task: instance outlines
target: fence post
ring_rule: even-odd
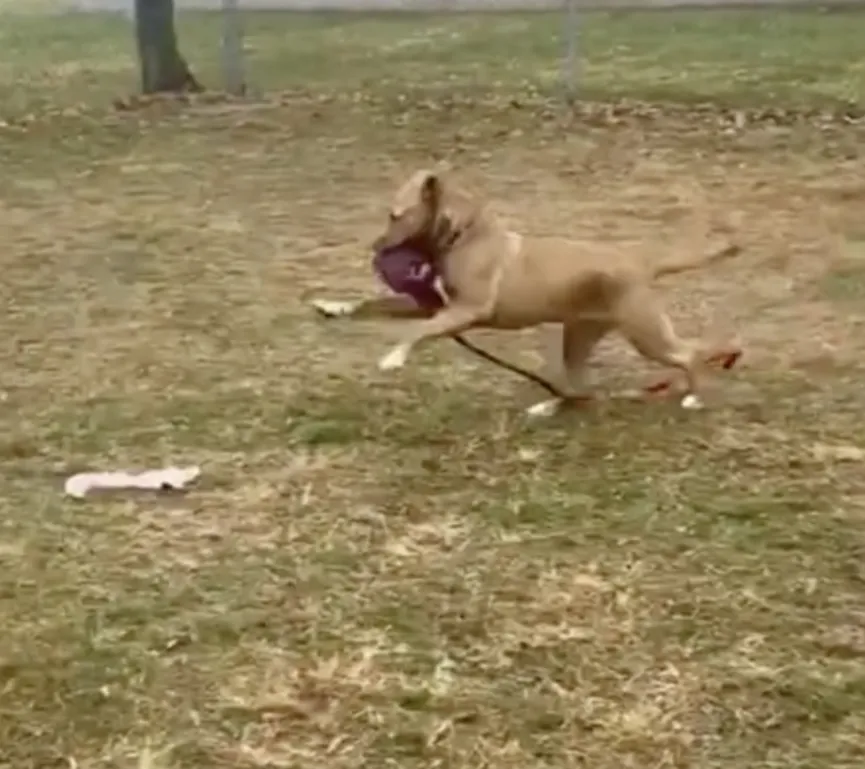
[[[579,25],[578,0],[564,0],[565,7],[564,32],[565,48],[562,69],[562,78],[565,95],[565,99],[568,104],[573,104],[577,97],[580,70],[579,55]]]
[[[223,22],[222,55],[224,84],[227,92],[239,96],[246,92],[243,42],[243,32],[242,23],[238,0],[222,0]]]

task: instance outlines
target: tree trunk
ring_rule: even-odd
[[[201,91],[202,88],[192,75],[186,62],[179,52],[174,21],[174,0],[135,0],[135,12],[136,34],[140,64],[142,90],[144,93]]]

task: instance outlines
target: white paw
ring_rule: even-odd
[[[704,406],[703,402],[695,393],[689,393],[683,397],[680,404],[682,408],[690,410],[701,410]]]
[[[555,398],[536,403],[526,409],[526,413],[529,417],[538,418],[544,418],[553,416],[557,413],[562,404],[561,399]]]
[[[338,317],[350,315],[354,312],[356,306],[356,302],[333,300],[319,299],[317,300],[312,300],[310,304],[313,308],[326,317]]]
[[[383,357],[379,360],[378,367],[380,371],[389,371],[401,368],[405,365],[408,355],[408,350],[402,346],[396,346]]]

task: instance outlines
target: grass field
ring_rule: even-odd
[[[365,18],[254,16],[248,22],[251,73],[267,97],[256,103],[200,103],[115,113],[110,102],[136,85],[130,33],[122,19],[6,19],[0,28],[0,215],[4,354],[0,373],[0,767],[185,769],[331,767],[584,767],[594,769],[851,769],[865,762],[865,439],[862,428],[865,333],[865,130],[849,117],[865,91],[865,16],[738,13],[592,16],[585,25],[585,104],[575,117],[553,100],[559,45],[551,16]],[[431,158],[448,158],[517,228],[599,239],[666,240],[688,224],[695,199],[735,222],[747,255],[713,271],[673,280],[663,289],[682,330],[738,332],[747,350],[741,370],[716,378],[710,410],[692,415],[670,404],[602,405],[543,423],[528,423],[521,410],[540,394],[444,343],[427,349],[402,373],[381,375],[374,363],[400,331],[394,326],[319,321],[304,306],[312,295],[352,296],[373,290],[366,254],[394,182]],[[185,498],[66,501],[60,493],[64,475],[85,468],[146,467],[170,461],[203,465],[203,482]],[[203,81],[217,81],[217,20],[199,15],[181,20],[183,49]],[[596,360],[599,390],[639,385],[651,371],[618,343],[609,343]],[[536,364],[543,334],[477,335],[512,360]]]

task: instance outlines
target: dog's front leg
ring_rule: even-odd
[[[417,319],[428,318],[436,312],[436,308],[423,307],[414,301],[411,297],[397,294],[374,297],[358,300],[339,300],[317,299],[311,301],[312,307],[322,316],[328,318],[348,317],[358,319]]]
[[[437,338],[454,335],[481,324],[488,318],[489,314],[486,308],[474,306],[452,304],[444,308],[435,316],[418,324],[413,334],[395,346],[384,356],[380,360],[378,366],[381,371],[388,371],[403,367],[414,348],[418,345]]]
[[[591,399],[586,375],[587,364],[593,351],[599,343],[612,329],[612,324],[606,320],[584,318],[571,321],[564,324],[562,339],[562,359],[564,372],[572,397],[568,399],[556,397],[535,403],[527,409],[527,415],[534,417],[546,417],[555,415],[566,402],[577,403]]]

